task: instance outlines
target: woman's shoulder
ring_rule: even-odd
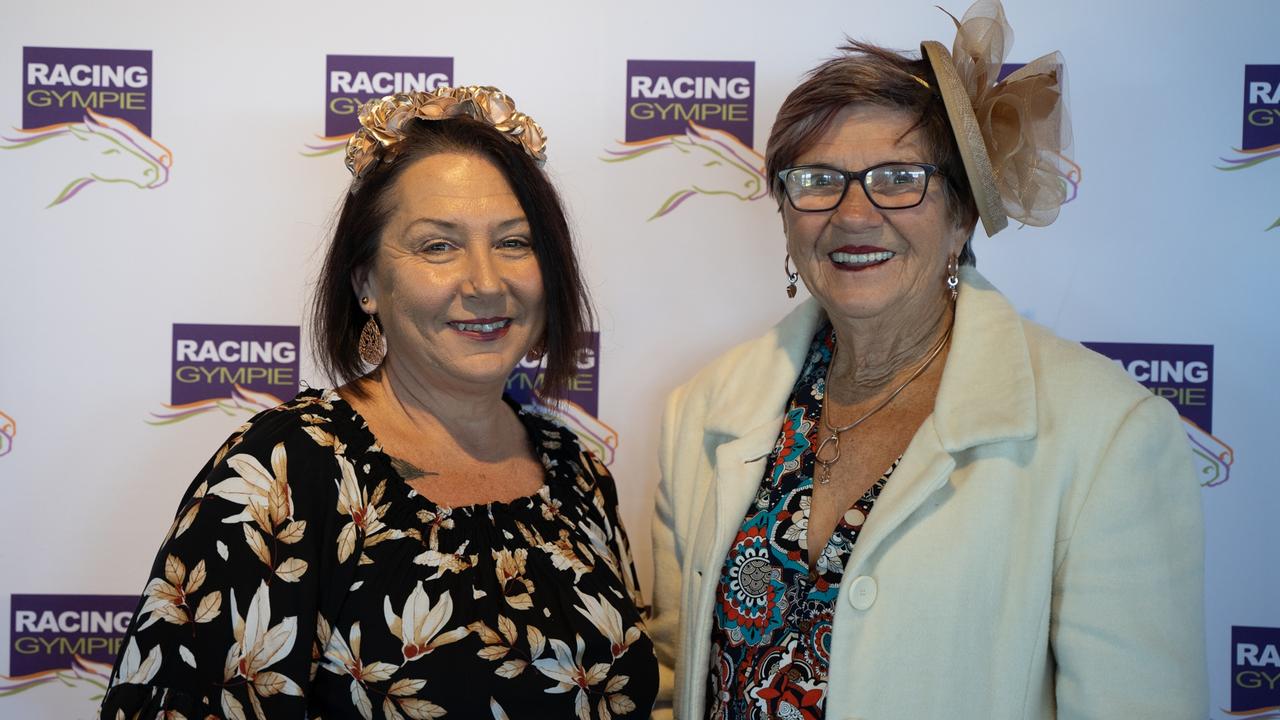
[[[353,411],[349,412],[350,406],[332,389],[307,388],[292,399],[270,408],[260,411],[231,433],[224,445],[224,449],[270,447],[280,442],[306,437],[321,438],[325,433],[352,436]]]
[[[596,453],[582,441],[577,432],[570,428],[562,415],[556,412],[552,405],[540,403],[528,406],[517,406],[517,410],[531,436],[535,449],[543,462],[579,459],[588,460],[593,464],[603,465]]]
[[[1042,325],[1024,318],[1023,328],[1039,394],[1061,400],[1073,400],[1096,407],[1112,405],[1126,409],[1151,396],[1150,391],[1132,378],[1120,363],[1084,346],[1080,342],[1064,338]]]
[[[231,433],[209,460],[197,481],[209,482],[228,474],[241,477],[262,476],[260,480],[283,475],[295,489],[333,486],[340,473],[340,459],[350,464],[359,460],[362,454],[377,448],[358,414],[332,389],[305,389],[291,400],[261,411]]]
[[[1113,361],[1085,347],[1079,342],[1061,337],[1053,330],[1020,314],[1007,297],[973,269],[966,268],[961,271],[964,284],[956,322],[957,333],[964,332],[971,344],[981,347],[967,354],[971,360],[986,361],[992,352],[1025,356],[1025,360],[1009,361],[1008,366],[1020,372],[1024,361],[1028,366],[1035,385],[1035,393],[1041,401],[1049,400],[1049,408],[1073,412],[1086,407],[1092,413],[1106,412],[1109,407],[1122,414],[1150,396],[1150,392],[1131,378],[1123,368]]]
[[[612,476],[603,460],[547,405],[538,404],[531,407],[520,407],[517,411],[521,416],[532,437],[535,450],[545,467],[566,469],[579,490],[588,492],[598,489],[608,501],[616,503],[616,489]]]

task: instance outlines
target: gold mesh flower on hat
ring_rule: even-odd
[[[394,157],[396,145],[405,138],[409,123],[418,120],[433,121],[466,116],[491,126],[509,140],[517,144],[539,164],[545,162],[546,137],[539,125],[528,116],[516,110],[514,100],[496,88],[487,86],[469,86],[457,88],[442,86],[431,92],[400,93],[364,103],[358,110],[360,127],[347,142],[345,163],[356,184],[382,161]]]
[[[1030,226],[1047,226],[1056,219],[1060,207],[1069,197],[1070,177],[1075,166],[1067,156],[1073,140],[1066,102],[1065,63],[1058,51],[1034,59],[999,82],[995,82],[1014,40],[999,0],[977,0],[956,23],[957,34],[950,54],[938,43],[927,40],[921,47],[933,67],[987,233],[991,235],[1005,226],[1007,217]]]

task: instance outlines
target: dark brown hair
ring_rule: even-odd
[[[770,192],[781,208],[786,195],[777,173],[788,167],[828,129],[839,111],[850,105],[862,104],[901,110],[916,116],[916,121],[906,132],[920,130],[932,163],[939,166],[947,209],[957,226],[972,229],[978,220],[978,212],[941,96],[933,89],[937,84],[927,60],[910,58],[902,53],[847,38],[847,43],[839,49],[840,55],[818,66],[788,95],[779,110],[768,141],[766,157],[766,174],[770,182]],[[976,261],[969,239],[965,244],[959,259],[960,264],[973,265]]]
[[[560,398],[576,371],[576,364],[595,316],[584,284],[564,211],[558,195],[547,176],[521,148],[484,123],[463,117],[437,121],[410,122],[403,140],[395,146],[396,155],[373,170],[344,198],[317,285],[312,310],[312,334],[318,362],[334,384],[346,383],[363,375],[366,369],[358,354],[359,334],[368,317],[362,310],[352,287],[353,273],[373,262],[385,226],[391,214],[387,197],[402,172],[417,159],[446,151],[480,156],[496,166],[510,185],[530,225],[534,255],[538,261],[544,294],[545,333],[539,344],[548,361],[540,396]]]

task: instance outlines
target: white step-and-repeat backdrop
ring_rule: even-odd
[[[494,84],[509,92],[549,132],[550,172],[567,201],[600,314],[598,349],[575,388],[576,407],[567,419],[612,466],[642,576],[647,578],[658,416],[665,394],[726,347],[761,332],[794,304],[785,298],[780,223],[765,190],[761,156],[776,108],[804,71],[830,55],[845,33],[902,49],[953,37],[952,21],[928,2],[688,3],[242,3],[195,7],[180,3],[75,1],[10,7],[0,28],[0,282],[6,309],[0,329],[0,711],[1,718],[89,718],[156,549],[185,486],[225,436],[254,412],[306,384],[321,385],[306,339],[305,312],[326,234],[348,179],[339,153],[360,101],[393,91],[447,84]],[[1179,406],[1200,467],[1207,524],[1207,630],[1213,718],[1270,717],[1280,703],[1280,563],[1276,558],[1280,321],[1280,148],[1280,4],[1270,0],[1216,4],[1179,0],[1007,1],[1016,36],[1011,64],[1060,48],[1068,61],[1076,141],[1077,194],[1051,229],[1014,228],[975,243],[980,267],[1026,315],[1123,363],[1134,377]],[[536,368],[524,368],[511,389],[526,392]]]

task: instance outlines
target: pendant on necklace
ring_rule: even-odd
[[[829,485],[832,465],[838,461],[841,455],[840,446],[840,439],[838,434],[832,433],[821,441],[815,453],[815,460],[820,466],[818,482],[822,485]],[[830,458],[824,458],[824,452],[830,447]]]

